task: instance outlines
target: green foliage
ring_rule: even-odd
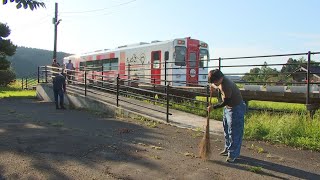
[[[9,36],[11,32],[10,28],[9,27],[7,24],[4,24],[0,22],[0,37],[5,38]]]
[[[245,138],[248,139],[262,140],[286,144],[291,146],[300,147],[308,149],[316,150],[320,151],[320,134],[319,130],[320,128],[319,113],[314,120],[310,120],[306,115],[296,114],[287,114],[255,113],[251,113],[246,116],[245,131]]]
[[[1,57],[0,55],[0,70],[6,70],[10,68],[10,64],[11,64],[8,60],[7,61],[5,57]]]
[[[0,86],[6,86],[11,83],[14,82],[15,78],[16,77],[14,72],[13,71],[8,69],[9,70],[0,70]]]
[[[255,173],[259,173],[258,174],[263,172],[262,169],[262,167],[258,166],[250,166],[249,165],[248,170]]]
[[[10,97],[19,98],[34,98],[36,95],[36,91],[34,90],[22,90],[21,87],[21,81],[17,81],[19,80],[15,81],[8,86],[6,87],[0,87],[0,98],[6,98]]]
[[[275,68],[268,67],[268,65],[265,61],[261,68],[256,67],[251,69],[250,70],[250,71],[243,76],[242,79],[243,80],[247,82],[292,82],[292,76],[289,75],[294,72],[301,66],[305,67],[307,64],[307,60],[303,57],[302,57],[297,60],[297,59],[288,58],[287,63],[283,65],[280,71],[279,71]],[[312,66],[320,66],[320,62],[316,64],[312,64]],[[316,63],[316,61],[311,60],[310,62],[312,63]]]
[[[306,113],[306,108],[304,104],[289,103],[281,102],[275,102],[259,101],[251,100],[249,103],[249,108],[253,108],[266,109],[270,110],[283,111],[295,113]]]
[[[10,39],[3,39],[6,38],[10,35],[11,31],[8,25],[0,22],[0,56],[4,57],[7,56],[11,56],[15,53],[16,49],[16,48],[15,44],[14,46]]]
[[[262,112],[256,111],[249,111],[245,117],[245,139],[270,141],[272,142],[286,144],[291,146],[300,147],[307,149],[317,150],[320,151],[320,110],[317,111],[312,121],[307,114],[305,106],[306,105],[300,104],[272,102],[258,101],[249,101],[249,108],[258,108],[279,111],[286,111],[291,113]],[[189,112],[203,116],[206,116],[205,111],[195,110],[198,108],[206,108],[203,103],[195,108],[188,108],[182,105],[175,105],[174,108]],[[222,109],[218,109],[211,112],[210,118],[218,120],[222,120]],[[206,97],[197,97],[196,100],[206,101]],[[213,97],[212,102],[213,104],[217,103],[217,99]],[[263,153],[264,149],[258,149],[258,152]]]
[[[15,80],[16,75],[15,74],[10,68],[10,63],[6,58],[6,56],[11,56],[15,53],[16,49],[16,46],[12,44],[11,40],[7,39],[3,39],[10,35],[10,29],[6,24],[0,23],[0,86],[6,86]]]
[[[44,8],[46,7],[44,2],[42,2],[31,0],[10,0],[10,2],[14,2],[17,3],[16,8],[19,9],[22,7],[25,9],[29,8],[29,9],[33,10],[38,8],[40,7]],[[7,4],[8,0],[3,0],[3,3],[4,5]]]
[[[2,39],[0,42],[0,53],[3,57],[5,55],[10,56],[14,55],[14,54],[16,50],[16,46],[10,41],[12,40],[7,39],[9,40]]]
[[[289,58],[285,66],[284,64],[280,72],[283,73],[289,72],[291,73],[295,71],[295,70],[299,68],[300,64],[297,63],[299,62],[295,59]]]
[[[273,69],[267,66],[269,65],[265,62],[264,61],[264,65],[260,68],[257,68],[257,67],[250,70],[250,72],[245,74],[242,78],[244,80],[248,82],[270,82],[277,81],[278,73],[279,73],[274,67]]]

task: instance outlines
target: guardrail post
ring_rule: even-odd
[[[313,118],[314,112],[312,108],[311,109],[312,105],[310,103],[310,67],[311,57],[311,53],[312,52],[308,51],[307,64],[307,73],[306,77],[307,83],[306,101],[306,107],[308,112],[309,110],[309,114],[311,118],[312,120]]]
[[[86,97],[87,95],[87,71],[85,71],[84,78],[85,94]]]
[[[102,71],[101,76],[102,74],[101,78],[102,76],[101,80],[102,82],[101,87],[104,87],[104,72],[103,74],[104,70],[104,66],[102,64],[101,69],[101,73]]]
[[[155,98],[156,92],[155,94],[156,89],[155,84],[155,78],[152,78],[153,84],[153,88],[154,96]],[[155,100],[154,102],[154,106],[156,104]]]
[[[165,87],[167,84],[167,61],[165,59],[165,74],[164,77],[165,75],[164,81],[165,79]]]
[[[167,85],[166,88],[166,102],[167,100],[166,105],[166,122],[169,123],[169,85]]]
[[[24,85],[24,78],[21,78],[22,86],[21,87],[23,91]]]
[[[38,79],[38,83],[40,83],[40,67],[38,65],[38,73],[37,71]]]
[[[25,87],[26,85],[25,89],[29,88],[28,87],[28,83],[27,79],[29,78],[25,78]]]
[[[128,64],[128,82],[130,79],[130,64]]]
[[[48,83],[47,74],[48,76],[47,70],[47,66],[45,66],[45,83]]]
[[[119,73],[117,76],[117,90],[116,97],[117,101],[116,99],[117,103],[116,101],[117,104],[117,107],[119,107]]]
[[[218,69],[221,70],[221,62],[222,58],[220,57],[219,56],[218,65]]]
[[[306,100],[306,104],[309,104],[310,100],[309,102],[310,94],[309,95],[310,87],[310,65],[311,57],[311,53],[312,52],[308,51],[307,67],[307,77],[306,75],[307,85]]]

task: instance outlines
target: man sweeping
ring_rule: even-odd
[[[210,87],[211,94],[215,89],[219,89],[222,98],[222,102],[212,106],[208,106],[208,112],[211,109],[223,108],[223,123],[225,142],[224,150],[219,154],[227,157],[226,161],[231,163],[235,161],[235,159],[239,157],[241,148],[243,134],[244,128],[244,117],[246,106],[243,100],[239,89],[235,83],[224,76],[224,74],[220,70],[216,69],[210,71],[208,75],[208,82],[211,84]]]

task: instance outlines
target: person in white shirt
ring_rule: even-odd
[[[66,65],[66,69],[67,73],[68,84],[70,84],[70,81],[71,83],[74,78],[73,77],[74,72],[73,74],[75,68],[74,67],[72,62],[71,61],[70,59],[69,61]]]

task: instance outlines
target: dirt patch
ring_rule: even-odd
[[[320,153],[316,152],[299,150],[282,146],[277,146],[259,142],[244,142],[241,157],[236,163],[232,164],[225,162],[225,157],[217,155],[223,146],[223,136],[211,136],[211,141],[213,153],[209,161],[204,162],[198,158],[198,144],[202,137],[202,132],[185,129],[180,129],[172,126],[140,120],[104,117],[98,114],[82,110],[56,110],[53,104],[29,99],[0,99],[0,179],[270,179],[276,178],[285,179],[320,179]]]

